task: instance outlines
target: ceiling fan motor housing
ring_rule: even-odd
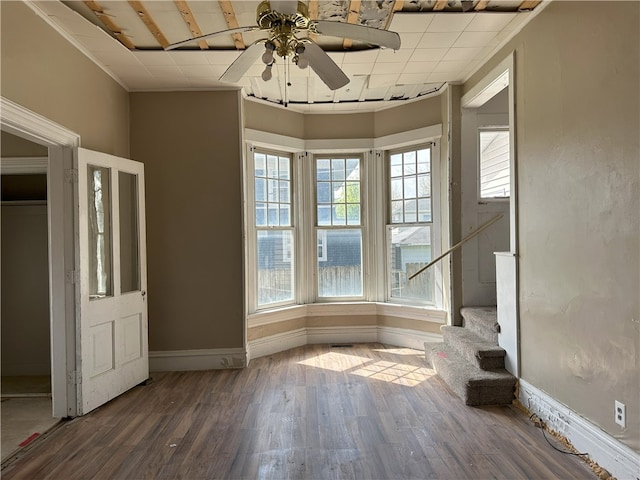
[[[310,21],[307,7],[303,2],[299,1],[297,3],[297,13],[290,15],[285,15],[279,12],[272,10],[269,0],[264,0],[259,5],[257,9],[257,23],[261,29],[269,29],[273,28],[279,24],[290,23],[292,29],[308,29]]]

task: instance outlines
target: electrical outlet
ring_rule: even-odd
[[[615,403],[615,423],[619,425],[623,428],[626,428],[626,405],[616,400]]]

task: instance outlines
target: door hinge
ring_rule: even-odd
[[[82,377],[80,372],[76,370],[75,370],[71,372],[70,371],[68,379],[70,384],[77,385],[82,384]]]
[[[65,169],[65,181],[68,183],[77,183],[78,181],[78,170],[74,168],[69,168],[71,169]]]
[[[80,279],[79,271],[75,270],[70,270],[72,271],[67,271],[66,276],[66,280],[68,284],[75,284],[79,283]]]

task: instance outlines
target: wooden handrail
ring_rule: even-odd
[[[496,222],[504,216],[504,214],[499,214],[484,224],[466,237],[433,260],[424,267],[419,270],[409,277],[408,278],[409,281],[436,263],[447,255],[460,247],[469,240],[477,235],[482,231],[487,228],[491,225]]]

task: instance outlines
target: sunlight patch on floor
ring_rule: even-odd
[[[387,382],[412,387],[421,383],[431,377],[436,373],[432,370],[427,368],[385,361],[379,361],[373,364],[364,366],[352,372],[352,374],[384,381]]]
[[[371,359],[369,358],[334,352],[329,352],[324,354],[316,356],[306,360],[298,362],[299,364],[326,369],[338,372],[342,372],[362,365],[371,361]]]

